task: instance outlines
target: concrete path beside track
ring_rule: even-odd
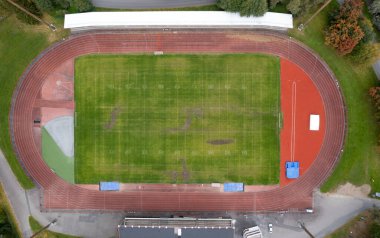
[[[97,7],[107,8],[122,9],[143,9],[176,8],[189,7],[209,5],[216,4],[216,0],[159,0],[92,0],[92,3]]]
[[[356,198],[334,194],[323,194],[317,193],[315,196],[315,213],[310,215],[305,213],[280,213],[244,215],[239,215],[232,212],[225,214],[237,220],[237,228],[240,230],[245,227],[255,224],[259,224],[264,234],[264,237],[277,238],[305,238],[309,237],[298,226],[298,221],[303,221],[308,229],[318,238],[322,238],[329,234],[344,224],[362,211],[375,205],[380,206],[380,200]],[[98,238],[114,237],[116,234],[116,227],[127,214],[122,212],[118,213],[100,212],[87,213],[53,212],[47,212],[45,213],[40,211],[40,194],[37,188],[31,190],[25,191],[18,183],[1,151],[0,152],[0,178],[12,207],[14,211],[21,230],[24,237],[30,237],[32,232],[29,226],[28,217],[31,215],[39,221],[43,226],[51,222],[53,219],[57,218],[57,223],[49,228],[57,232],[85,237]],[[273,223],[274,227],[274,231],[271,235],[267,233],[267,223]],[[239,226],[245,226],[240,229]]]

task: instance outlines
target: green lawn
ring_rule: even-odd
[[[42,128],[42,152],[44,160],[51,169],[53,169],[56,174],[65,180],[71,183],[74,183],[74,158],[69,157],[65,155],[45,128]]]
[[[12,16],[0,21],[0,55],[1,59],[0,68],[0,93],[1,97],[0,104],[1,111],[0,116],[0,146],[12,169],[21,184],[25,188],[29,188],[33,187],[33,184],[25,174],[18,162],[12,147],[10,139],[8,118],[9,114],[12,95],[19,78],[28,65],[37,54],[48,46],[47,37],[43,33],[39,33],[24,29],[25,26],[21,24]]]
[[[75,179],[77,183],[96,183],[102,180],[115,180],[124,182],[179,183],[200,183],[233,181],[251,184],[275,184],[279,182],[279,102],[280,96],[279,59],[271,56],[243,54],[239,55],[166,55],[162,56],[144,55],[100,55],[84,56],[75,61],[75,89],[76,111],[75,144]]]
[[[357,185],[366,183],[371,185],[373,191],[380,191],[380,164],[379,155],[376,151],[376,144],[378,132],[374,119],[373,112],[373,108],[369,100],[368,91],[371,86],[376,85],[376,78],[372,70],[370,63],[362,64],[354,63],[347,59],[336,54],[334,50],[324,44],[324,40],[323,31],[327,24],[328,12],[337,6],[334,0],[328,7],[321,12],[306,28],[302,33],[295,29],[289,34],[302,41],[317,52],[329,65],[335,74],[339,81],[344,95],[347,107],[348,125],[348,132],[343,155],[337,167],[332,175],[322,187],[322,191],[329,191],[348,181]],[[301,21],[300,17],[295,23],[296,27]]]

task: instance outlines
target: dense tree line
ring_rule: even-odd
[[[233,12],[239,12],[243,16],[261,16],[265,14],[268,10],[268,8],[273,9],[278,5],[276,4],[281,4],[285,5],[288,11],[294,15],[297,15],[308,12],[310,9],[324,2],[326,0],[218,0],[217,2],[218,6],[226,11]]]
[[[90,0],[11,0],[26,9],[30,12],[39,17],[43,17],[42,16],[44,12],[57,11],[61,11],[64,13],[69,12],[67,13],[83,12],[90,11],[94,8]],[[26,14],[5,0],[0,0],[0,8],[4,8],[9,12],[14,12],[20,20],[26,23],[31,24],[35,24],[40,23],[36,19]]]

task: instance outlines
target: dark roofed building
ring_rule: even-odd
[[[209,219],[187,218],[125,218],[122,224],[118,226],[119,238],[233,238],[235,230],[234,224],[234,220],[230,219]]]
[[[146,227],[148,228],[142,227],[119,227],[119,237],[122,238],[177,238],[176,234],[175,236],[174,228],[158,228]]]
[[[186,228],[188,229],[181,229],[181,238],[233,238],[234,236],[234,229],[230,228],[213,228],[215,229],[210,228],[204,229],[206,228],[196,229],[190,229]]]

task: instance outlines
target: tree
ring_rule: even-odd
[[[380,13],[380,0],[374,0],[370,6],[369,5],[369,10],[372,14],[376,14]]]
[[[325,37],[325,43],[333,47],[338,50],[339,54],[344,55],[350,53],[359,42],[364,36],[364,33],[360,27],[358,23],[358,18],[361,16],[363,3],[361,0],[347,0],[339,7],[339,12],[334,19],[329,27]]]
[[[369,10],[373,17],[373,22],[376,27],[380,30],[380,0],[374,0],[370,6],[369,5]]]
[[[218,0],[217,3],[218,7],[219,7],[229,12],[240,12],[242,1],[243,0]]]
[[[267,0],[218,0],[217,3],[218,6],[226,11],[231,12],[239,12],[241,16],[261,16],[265,14],[268,10],[268,5]]]
[[[85,12],[90,11],[94,8],[93,7],[92,3],[88,0],[73,0],[73,3],[72,4],[74,8],[75,8],[77,12]]]
[[[299,0],[290,0],[290,2],[288,3],[286,7],[288,11],[289,10],[293,15],[297,15],[300,12],[301,8],[301,1]]]
[[[281,0],[270,0],[270,9],[274,9],[277,5],[277,4],[281,2]]]
[[[268,10],[268,7],[267,0],[244,0],[241,6],[240,15],[243,16],[261,16],[265,14]]]
[[[53,5],[51,1],[49,0],[34,0],[35,3],[39,10],[44,11],[48,11],[53,9]]]

